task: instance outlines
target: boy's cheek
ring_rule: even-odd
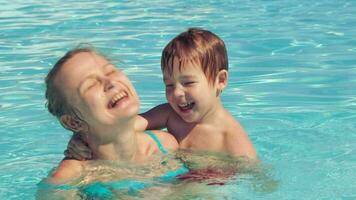
[[[171,92],[170,92],[166,90],[166,91],[165,95],[168,102],[171,100],[172,100],[172,96]]]

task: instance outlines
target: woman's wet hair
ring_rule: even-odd
[[[67,52],[64,56],[59,59],[53,67],[48,73],[45,79],[46,89],[45,96],[47,100],[46,105],[47,108],[50,113],[58,118],[65,114],[73,116],[80,119],[80,112],[72,106],[71,106],[63,92],[59,86],[55,83],[55,79],[64,64],[74,56],[79,53],[87,52],[88,53],[95,53],[101,55],[94,48],[90,47],[77,47]]]
[[[161,64],[161,68],[163,72],[166,71],[170,74],[173,72],[173,68],[178,67],[180,71],[183,66],[183,69],[188,62],[192,63],[197,64],[201,67],[203,71],[210,83],[214,81],[219,71],[224,70],[228,70],[228,62],[227,51],[224,42],[218,36],[213,33],[209,31],[198,28],[189,28],[188,30],[180,34],[167,44],[162,53]]]

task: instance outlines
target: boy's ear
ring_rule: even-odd
[[[60,119],[61,124],[67,129],[77,133],[85,129],[85,123],[82,121],[70,115],[66,114],[65,114],[61,116]]]
[[[228,74],[227,70],[220,70],[217,75],[216,79],[216,83],[217,89],[221,91],[227,86],[228,80]]]

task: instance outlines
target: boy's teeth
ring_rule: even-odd
[[[179,104],[179,107],[185,108],[190,106],[194,103],[186,103],[182,104]]]

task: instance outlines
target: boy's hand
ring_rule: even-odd
[[[85,160],[91,160],[92,158],[92,153],[87,143],[82,140],[79,134],[73,134],[73,135],[69,142],[67,146],[67,148],[64,152],[65,158],[68,159],[74,159],[82,161]]]

